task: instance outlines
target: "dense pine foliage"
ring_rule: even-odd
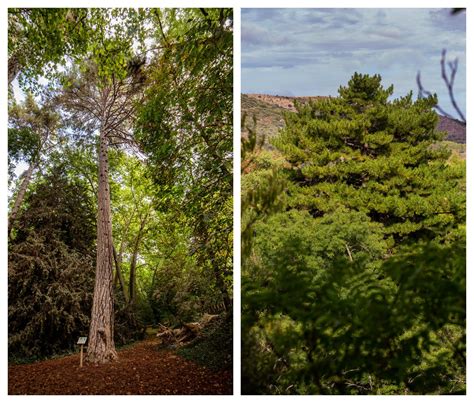
[[[436,131],[437,117],[433,110],[436,98],[412,100],[412,95],[389,101],[393,88],[382,88],[380,76],[361,75],[356,73],[345,87],[340,88],[338,97],[319,100],[297,106],[297,113],[286,115],[286,126],[273,142],[278,151],[261,151],[255,146],[255,131],[250,127],[250,137],[244,141],[244,163],[249,167],[243,179],[242,380],[244,393],[309,394],[388,394],[465,393],[465,167],[461,161],[448,161],[450,152],[437,144],[445,134]]]

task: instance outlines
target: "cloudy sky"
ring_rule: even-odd
[[[459,57],[459,65],[455,83],[456,97],[463,113],[465,109],[465,48],[466,26],[464,12],[451,17],[449,9],[243,9],[241,15],[242,29],[242,93],[262,93],[284,95],[337,95],[337,89],[346,83],[354,72],[382,75],[384,86],[394,84],[396,96],[404,95],[411,89],[417,96],[416,74],[420,70],[424,87],[437,93],[441,104],[448,112],[452,112],[447,91],[441,78],[440,67],[441,50],[446,47],[448,61]]]

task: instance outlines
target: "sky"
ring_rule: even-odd
[[[394,97],[406,95],[411,89],[417,97],[416,75],[419,70],[424,88],[437,93],[440,105],[449,113],[455,113],[450,102],[448,92],[441,77],[440,59],[442,49],[447,48],[447,62],[459,58],[459,64],[454,86],[456,101],[465,114],[466,60],[466,21],[465,12],[452,16],[449,9],[331,9],[327,8],[313,9],[241,9],[242,92],[292,96],[315,95],[337,95],[338,87],[346,84],[354,72],[382,75],[383,86],[394,85]]]

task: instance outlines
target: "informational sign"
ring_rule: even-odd
[[[87,340],[87,337],[79,337],[77,344],[80,345],[85,345]]]
[[[87,341],[87,337],[79,337],[77,344],[80,345],[80,367],[84,366],[83,365],[83,349],[86,342]]]

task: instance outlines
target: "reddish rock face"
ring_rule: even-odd
[[[446,131],[448,134],[446,140],[452,141],[457,143],[466,144],[466,125],[456,119],[452,119],[448,117],[440,115],[437,130],[442,131]]]

